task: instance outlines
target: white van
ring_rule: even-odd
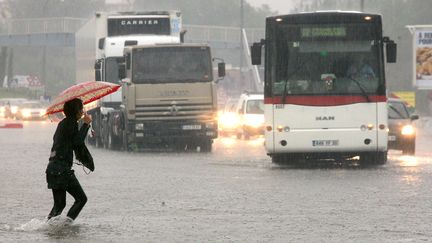
[[[247,140],[252,136],[263,135],[264,133],[264,94],[250,93],[246,92],[241,95],[239,100],[237,104],[237,113],[239,117],[239,122],[240,124],[237,129],[236,135],[238,139],[243,138]]]

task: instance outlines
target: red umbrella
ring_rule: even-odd
[[[63,111],[63,107],[64,103],[73,99],[78,98],[82,100],[83,104],[87,104],[91,102],[99,99],[118,90],[121,86],[113,83],[98,81],[91,81],[77,84],[68,88],[60,93],[53,101],[46,111],[46,115],[57,113]]]

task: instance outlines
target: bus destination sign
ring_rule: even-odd
[[[302,28],[301,29],[301,36],[302,38],[321,37],[345,37],[346,35],[346,31],[345,27],[304,27]]]

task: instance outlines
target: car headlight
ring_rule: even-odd
[[[414,134],[415,132],[415,130],[413,126],[411,125],[406,125],[402,127],[401,134],[405,136],[410,136]]]
[[[11,108],[11,112],[12,114],[16,114],[18,110],[18,107],[16,106],[12,106]]]
[[[21,115],[25,118],[27,118],[31,116],[31,114],[30,110],[24,110],[26,109],[22,110],[21,111]]]
[[[226,128],[233,128],[237,127],[239,123],[239,119],[237,115],[233,113],[226,113],[222,115],[221,114],[219,121],[221,127]]]

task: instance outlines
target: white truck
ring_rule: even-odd
[[[76,44],[76,83],[94,80],[119,83],[119,60],[123,60],[123,51],[126,46],[161,43],[180,43],[182,36],[181,30],[182,24],[181,13],[178,11],[148,11],[144,12],[120,12],[116,13],[98,12],[76,33],[75,46]],[[111,128],[108,127],[109,112],[119,109],[122,103],[121,92],[119,91],[100,100],[94,103],[90,104],[87,108],[93,117],[93,127],[95,136],[88,140],[97,146],[103,146],[107,147],[109,144],[107,131]]]

